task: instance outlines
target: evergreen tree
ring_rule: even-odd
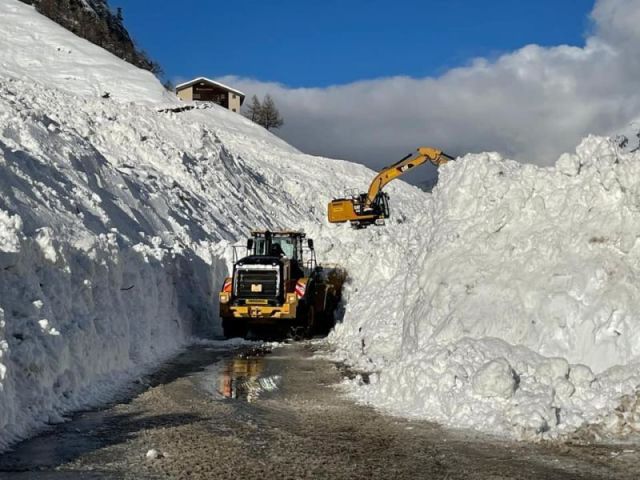
[[[257,123],[258,123],[268,130],[281,127],[284,123],[284,122],[271,96],[267,94],[264,99],[260,110],[260,114]]]
[[[172,93],[175,93],[175,87],[174,83],[170,80],[167,79],[163,84],[163,87],[168,91]]]
[[[250,104],[246,108],[244,115],[252,121],[258,123],[261,115],[262,106],[257,96],[253,94]]]

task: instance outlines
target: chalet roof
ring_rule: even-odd
[[[175,87],[176,91],[182,90],[198,83],[204,82],[221,88],[229,92],[234,93],[242,97],[246,96],[243,92],[228,86],[220,82],[215,81],[205,77],[199,77],[190,81],[180,84]]]

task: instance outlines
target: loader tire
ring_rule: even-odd
[[[295,321],[290,327],[287,336],[296,341],[303,340],[312,337],[315,318],[315,314],[313,306],[306,306],[305,304],[304,308],[299,308]]]
[[[316,324],[314,328],[314,333],[321,336],[326,337],[334,326],[335,322],[333,318],[333,312],[328,311],[324,311],[317,316],[316,320]]]
[[[311,306],[307,313],[306,325],[305,330],[305,337],[310,338],[314,333],[316,326],[317,317],[316,312],[314,306]]]
[[[336,323],[335,312],[340,302],[338,296],[333,293],[329,293],[326,300],[325,307],[324,311],[320,315],[320,319],[318,322],[318,328],[317,330],[320,335],[327,336],[335,326]]]
[[[222,321],[222,325],[224,337],[228,339],[238,337],[242,338],[246,338],[248,331],[248,327],[247,323],[241,320],[233,318],[224,318]]]

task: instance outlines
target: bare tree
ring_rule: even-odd
[[[249,119],[254,122],[259,123],[259,119],[261,114],[262,106],[257,96],[253,94],[250,104],[246,108],[244,115]]]
[[[260,114],[257,123],[258,123],[268,130],[273,128],[275,129],[281,127],[284,123],[284,122],[271,96],[267,94],[264,99],[262,103],[262,107],[260,110]]]

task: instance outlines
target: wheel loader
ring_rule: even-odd
[[[382,191],[383,187],[393,180],[403,175],[413,168],[428,162],[438,166],[448,162],[454,158],[439,150],[429,147],[421,147],[417,149],[417,154],[410,154],[393,164],[381,170],[371,183],[367,192],[332,200],[328,205],[328,219],[330,223],[339,223],[350,222],[353,228],[365,228],[371,225],[385,225],[385,219],[389,218],[389,204],[388,195]]]
[[[238,247],[234,248],[233,271],[232,276],[225,279],[219,295],[220,315],[225,337],[245,337],[250,330],[268,335],[285,335],[304,337],[317,332],[328,331],[332,323],[333,311],[340,301],[342,285],[347,275],[341,268],[318,265],[312,239],[307,239],[305,233],[293,231],[253,231],[246,245],[246,255],[238,259]]]

